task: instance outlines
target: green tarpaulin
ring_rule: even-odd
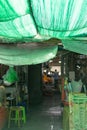
[[[73,40],[69,39],[67,40],[62,40],[62,42],[64,46],[65,49],[68,50],[82,54],[87,55],[87,41],[83,40],[84,41],[80,40]]]
[[[37,64],[48,61],[50,59],[54,57],[55,57],[55,56],[57,52],[58,47],[57,45],[53,46],[55,45],[46,45],[46,44],[42,46],[41,45],[41,44],[34,43],[32,46],[31,42],[29,45],[28,42],[26,46],[26,44],[18,44],[14,46],[12,45],[3,45],[5,46],[1,45],[0,48],[0,62],[4,64],[11,65],[26,65]]]
[[[27,42],[37,42],[43,41],[47,39],[53,38],[57,38],[61,40],[65,48],[71,51],[77,52],[78,53],[87,54],[87,40],[85,40],[85,38],[87,35],[87,13],[86,15],[87,9],[87,0],[78,0],[80,1],[74,0],[19,0],[21,1],[15,0],[0,0],[0,39],[1,43],[13,43],[20,42],[20,44],[25,41],[27,46]],[[30,54],[31,53],[29,48],[28,47],[29,52],[26,52]],[[38,52],[40,56],[42,52],[39,52],[39,49]],[[0,63],[2,63],[2,59],[0,59]],[[32,64],[35,62],[31,61],[31,65]],[[81,38],[83,38],[83,40],[78,40]],[[30,63],[28,60],[26,64]],[[52,51],[54,49],[51,49],[51,53]],[[10,56],[12,52],[13,51],[10,52]],[[27,57],[30,58],[30,55]],[[35,58],[38,56],[34,57]],[[48,58],[49,59],[52,57]],[[21,64],[24,62],[20,63]]]

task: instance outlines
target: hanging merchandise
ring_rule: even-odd
[[[9,68],[6,73],[3,77],[3,80],[4,84],[8,86],[16,82],[17,80],[18,82],[18,77],[16,71],[15,72],[14,67],[9,67]]]

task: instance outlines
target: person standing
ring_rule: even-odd
[[[54,74],[54,84],[55,88],[58,88],[58,76],[59,76],[56,68]]]

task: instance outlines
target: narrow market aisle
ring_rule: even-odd
[[[26,123],[19,128],[16,126],[15,125],[15,124],[8,129],[11,130],[16,130],[14,129],[19,130],[62,130],[62,110],[61,105],[60,94],[56,93],[54,95],[50,96],[44,96],[43,98],[43,102],[38,105],[31,106],[29,107],[29,111],[27,113],[27,119]],[[4,129],[4,130],[8,130],[6,129],[8,128]]]

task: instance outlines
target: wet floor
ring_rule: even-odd
[[[20,128],[18,128],[18,126],[14,123],[12,121],[10,128],[7,128],[7,124],[4,129],[5,130],[62,130],[62,111],[60,94],[56,93],[50,96],[45,96],[43,97],[43,101],[38,105],[36,105],[30,106],[28,111],[27,112],[26,116],[27,120],[25,124],[22,123]]]

